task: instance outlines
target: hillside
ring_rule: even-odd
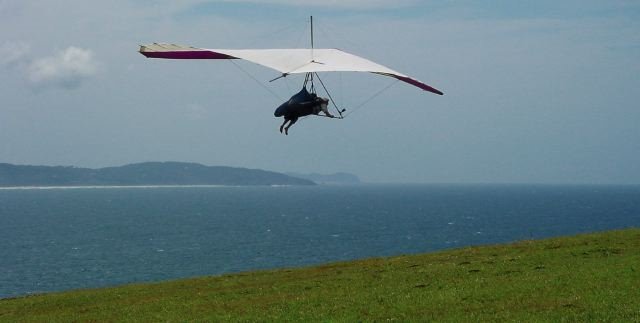
[[[170,162],[147,162],[114,167],[95,169],[61,166],[25,166],[0,163],[0,187],[23,186],[83,186],[106,185],[243,185],[316,185],[311,181],[293,177],[279,173],[255,169],[238,168],[221,166],[206,166],[194,163]]]
[[[640,229],[623,230],[536,241],[526,241],[505,245],[473,247],[428,254],[345,262],[307,268],[265,271],[91,290],[84,290],[0,300],[0,321],[12,322],[47,321],[69,322],[74,321],[302,321],[450,321],[457,322],[480,321],[554,321],[592,322],[596,321],[637,322],[640,318]]]

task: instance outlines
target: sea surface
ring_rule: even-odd
[[[88,288],[271,268],[304,266],[351,259],[419,253],[472,245],[489,244],[640,226],[640,186],[547,186],[525,185],[361,185],[355,186],[279,187],[183,187],[0,189],[0,299],[43,292]]]

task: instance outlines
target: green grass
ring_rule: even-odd
[[[265,271],[91,290],[74,291],[0,300],[0,321],[12,322],[31,321],[65,322],[76,321],[169,321],[173,322],[194,321],[418,321],[567,321],[590,322],[597,321],[640,322],[640,229],[623,230],[536,241],[526,241],[505,245],[473,247],[428,254],[371,259],[306,268]]]

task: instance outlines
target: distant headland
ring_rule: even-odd
[[[270,171],[222,166],[207,166],[195,163],[173,162],[144,162],[115,167],[110,167],[95,169],[66,166],[31,166],[0,163],[0,187],[41,186],[126,186],[149,185],[232,185],[236,186],[267,185],[317,185],[313,181]]]
[[[359,177],[353,174],[349,173],[342,172],[331,174],[322,174],[314,173],[306,174],[287,172],[286,175],[298,178],[306,179],[314,182],[318,184],[340,185],[344,185],[363,184]]]

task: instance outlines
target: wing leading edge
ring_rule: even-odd
[[[392,77],[422,89],[443,96],[442,92],[418,80],[361,57],[336,49],[241,49],[237,50],[227,49],[207,49],[171,44],[154,43],[140,46],[140,53],[149,58],[176,59],[242,59],[271,68],[285,75],[292,74],[315,72],[367,72]]]

